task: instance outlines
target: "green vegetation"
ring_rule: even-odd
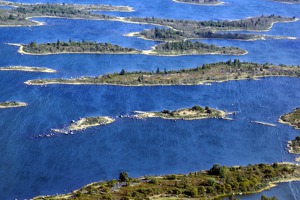
[[[273,1],[284,3],[298,4],[300,3],[300,0],[275,0]]]
[[[175,2],[188,3],[192,4],[207,5],[214,5],[222,3],[218,0],[174,0]]]
[[[166,110],[164,110],[160,112],[146,112],[136,111],[137,115],[134,117],[140,118],[159,117],[159,118],[168,119],[175,119],[192,120],[197,119],[216,118],[225,118],[226,114],[225,112],[220,110],[214,109],[208,107],[202,108],[203,107],[196,105],[198,106],[194,106],[191,108],[185,108],[172,111]]]
[[[74,131],[79,131],[84,130],[87,128],[103,125],[109,124],[114,122],[115,120],[111,118],[107,117],[98,116],[96,117],[89,117],[83,118],[77,121],[78,122],[72,121],[71,125],[63,129],[52,129],[52,131],[62,133],[68,134],[73,132]]]
[[[6,108],[10,108],[21,107],[27,106],[27,103],[15,101],[7,101],[5,102],[0,102],[0,109]]]
[[[85,77],[69,79],[62,79],[58,78],[54,79],[47,79],[31,80],[24,83],[32,85],[59,84],[98,84],[102,85],[106,84],[111,85],[122,85],[135,86],[148,85],[152,86],[157,85],[196,85],[205,83],[223,81],[245,79],[251,79],[259,77],[278,76],[300,77],[300,67],[295,67],[282,65],[278,66],[271,64],[260,64],[249,62],[241,62],[237,59],[233,60],[235,61],[229,60],[226,62],[222,62],[207,64],[190,69],[174,70],[170,71],[164,70],[157,70],[158,73],[150,72],[127,72],[124,70],[120,73],[109,74],[97,77]]]
[[[293,112],[289,113],[286,114],[280,117],[279,122],[284,123],[286,123],[290,125],[291,126],[295,127],[296,129],[300,129],[300,108],[296,108]]]
[[[298,136],[293,140],[289,141],[288,146],[290,148],[289,151],[290,153],[295,154],[300,154],[300,136]]]
[[[60,42],[59,39],[56,43],[52,43],[38,44],[34,42],[31,43],[27,45],[22,46],[22,50],[26,53],[33,54],[46,54],[67,53],[91,53],[112,54],[123,54],[140,53],[140,51],[138,51],[132,48],[124,48],[117,45],[113,45],[109,43],[85,42],[87,41],[77,42],[71,42],[73,41],[65,42]]]
[[[271,165],[260,164],[236,167],[230,167],[215,165],[209,170],[205,171],[192,172],[187,175],[178,174],[174,174],[156,177],[155,176],[151,176],[140,178],[130,178],[126,172],[126,176],[119,180],[112,180],[104,182],[93,183],[71,193],[64,195],[37,197],[34,199],[83,199],[87,200],[92,199],[174,199],[190,198],[199,199],[216,199],[224,197],[229,197],[233,194],[243,193],[242,194],[256,193],[269,188],[271,184],[275,184],[279,182],[285,182],[300,179],[300,166],[292,164],[279,164],[275,163]],[[264,200],[268,197],[261,197]],[[276,199],[276,196],[270,199]]]
[[[196,41],[197,42],[193,42],[186,40],[181,40],[183,41],[173,42],[168,42],[160,44],[156,46],[154,52],[155,52],[159,55],[184,55],[205,54],[217,54],[236,55],[242,55],[248,53],[244,50],[236,47],[220,47],[215,45],[211,45]]]

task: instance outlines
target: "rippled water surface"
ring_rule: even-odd
[[[135,177],[147,174],[156,175],[170,173],[185,173],[209,168],[216,163],[224,165],[242,165],[288,161],[293,162],[295,156],[288,154],[285,149],[287,141],[300,134],[289,126],[276,123],[280,115],[300,106],[300,79],[283,77],[216,83],[209,86],[176,86],[138,87],[54,85],[45,87],[35,86],[26,86],[23,82],[30,79],[61,77],[93,76],[120,71],[124,68],[129,71],[137,70],[154,71],[158,68],[174,69],[189,68],[208,63],[237,58],[241,60],[262,63],[268,62],[278,64],[300,65],[300,40],[265,40],[252,42],[246,41],[218,40],[201,40],[208,43],[226,46],[237,46],[250,52],[244,56],[226,56],[216,55],[168,57],[137,55],[60,55],[38,56],[20,55],[17,48],[6,43],[50,42],[76,40],[107,42],[140,49],[149,49],[158,42],[123,36],[127,33],[139,31],[155,26],[106,21],[77,20],[38,18],[36,20],[45,22],[45,26],[29,27],[0,28],[0,66],[21,65],[50,67],[59,71],[54,74],[15,72],[0,72],[0,101],[15,100],[29,102],[28,107],[0,110],[0,177],[0,199],[29,198],[34,196],[67,192],[94,181],[117,178],[120,171],[128,171],[131,176]],[[266,0],[245,1],[230,0],[223,6],[197,6],[174,3],[170,0],[137,1],[131,0],[114,1],[110,0],[101,1],[89,0],[80,3],[102,3],[131,6],[137,11],[132,13],[108,13],[120,16],[149,16],[182,19],[213,20],[234,19],[271,14],[300,17],[299,5],[282,4]],[[117,118],[115,123],[86,130],[69,136],[59,135],[49,138],[35,136],[48,134],[51,128],[60,128],[81,117],[102,115],[113,117],[130,114],[135,110],[152,111],[189,107],[197,104],[232,111],[239,111],[233,121],[214,119],[187,121],[174,121],[157,119],[137,120]],[[299,186],[297,182],[282,184],[263,193],[269,196],[277,195],[280,199],[300,199]],[[280,35],[296,37],[300,37],[299,22],[275,24],[272,30],[258,34]],[[277,124],[275,128],[250,122],[260,121]],[[241,198],[243,199],[258,199],[260,194]],[[36,3],[36,0],[28,0],[24,2]],[[64,3],[78,3],[69,0]],[[51,0],[56,3],[61,1]]]

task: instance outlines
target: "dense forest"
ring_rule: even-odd
[[[181,40],[183,41],[172,42],[168,42],[160,44],[156,46],[155,47],[155,51],[160,55],[188,54],[190,55],[193,54],[210,54],[208,53],[217,54],[231,54],[240,55],[246,53],[246,51],[238,48],[236,47],[220,47],[215,45],[211,45],[196,41],[197,42],[194,42],[186,40]]]
[[[121,172],[119,176],[118,180],[113,180],[95,183],[90,184],[80,189],[65,195],[61,195],[35,198],[36,199],[83,199],[87,200],[92,199],[147,199],[152,197],[167,198],[175,197],[178,198],[217,199],[221,199],[224,197],[229,197],[233,199],[233,194],[245,194],[254,193],[262,189],[268,188],[269,184],[273,182],[282,181],[292,178],[299,179],[299,173],[300,167],[292,164],[279,164],[275,163],[270,165],[262,164],[258,164],[245,166],[233,167],[222,166],[217,164],[213,166],[210,170],[204,171],[192,172],[186,175],[180,174],[173,174],[156,177],[157,176],[149,176],[141,178],[130,178],[127,172]],[[276,197],[268,198],[263,195],[262,200],[271,199],[277,199]]]
[[[129,53],[138,53],[138,51],[132,48],[124,48],[122,47],[117,45],[113,45],[109,43],[85,42],[87,41],[77,42],[70,41],[68,42],[60,42],[59,39],[56,43],[52,43],[38,44],[34,42],[31,43],[23,46],[23,51],[27,53],[36,54],[48,54],[48,53],[52,54],[59,53],[100,53],[107,54],[114,53],[112,54],[124,53],[128,54]]]
[[[27,81],[26,84],[33,85],[56,84],[98,84],[121,85],[129,85],[133,86],[144,85],[195,85],[219,81],[246,79],[252,79],[257,77],[278,76],[300,77],[300,67],[286,66],[282,65],[278,66],[269,63],[261,64],[249,62],[242,62],[238,59],[233,60],[229,60],[225,62],[221,62],[208,64],[204,64],[195,68],[176,70],[169,70],[162,68],[157,68],[156,72],[144,72],[140,71],[132,72],[128,72],[123,69],[122,71],[118,73],[108,74],[97,77],[85,77],[70,79],[40,79]]]

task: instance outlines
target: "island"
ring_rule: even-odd
[[[287,124],[294,127],[296,129],[300,129],[300,108],[296,108],[295,110],[290,113],[285,114],[280,117],[279,122],[282,123]]]
[[[252,79],[264,77],[277,76],[300,77],[300,67],[294,66],[287,66],[283,65],[277,66],[269,63],[261,64],[249,62],[242,62],[238,59],[233,60],[229,60],[225,62],[221,62],[208,64],[204,64],[195,68],[189,69],[174,70],[168,71],[164,69],[157,68],[156,72],[144,72],[140,71],[132,72],[127,72],[123,69],[118,73],[108,74],[96,77],[82,77],[67,79],[60,78],[50,79],[39,79],[26,81],[25,84],[32,85],[62,84],[70,84],[74,85],[83,84],[108,85],[138,86],[149,86],[172,85],[193,85],[208,84],[212,82],[220,82],[232,80]]]
[[[180,3],[184,3],[198,5],[220,5],[224,2],[220,2],[219,0],[172,0],[175,2]]]
[[[109,117],[98,116],[96,117],[90,117],[82,118],[77,121],[72,120],[71,125],[65,128],[61,129],[50,129],[54,132],[62,133],[67,134],[73,134],[73,131],[82,131],[88,128],[89,128],[97,126],[106,125],[114,122],[115,121],[114,119]]]
[[[50,73],[54,73],[57,71],[49,68],[39,67],[20,66],[9,66],[7,67],[0,67],[0,71],[18,71],[33,72]]]
[[[112,180],[101,182],[92,183],[72,192],[66,194],[50,196],[43,196],[34,198],[35,200],[40,199],[129,199],[171,199],[175,200],[192,198],[193,199],[221,199],[227,197],[234,198],[234,194],[238,194],[242,195],[261,192],[275,186],[281,182],[300,181],[300,165],[285,163],[274,163],[272,164],[259,164],[244,166],[227,167],[216,164],[209,170],[198,171],[187,174],[173,174],[157,176],[147,176],[139,178],[130,178],[127,172],[120,172],[118,180]]]
[[[10,108],[23,107],[28,105],[28,104],[24,102],[14,101],[7,101],[5,102],[0,102],[0,109]]]
[[[134,117],[143,119],[146,118],[151,118],[156,117],[164,119],[168,119],[177,120],[175,119],[190,120],[204,119],[211,118],[220,118],[225,119],[226,115],[226,112],[220,110],[214,109],[207,107],[204,108],[200,106],[196,105],[191,108],[185,108],[171,111],[167,110],[164,110],[160,112],[149,112],[135,111],[136,115],[134,115]]]
[[[194,42],[188,40],[184,41],[167,42],[155,46],[150,50],[139,50],[132,48],[127,48],[108,43],[86,42],[88,41],[76,42],[71,41],[67,42],[60,42],[59,40],[55,43],[49,43],[39,44],[32,42],[26,45],[18,45],[20,47],[18,52],[22,54],[37,55],[62,54],[69,54],[73,53],[84,54],[143,54],[147,55],[168,56],[193,55],[215,54],[232,55],[243,55],[248,52],[244,50],[236,47],[222,47],[214,45],[209,45],[198,41]]]
[[[273,1],[282,3],[293,4],[299,4],[300,2],[300,0],[273,0]]]

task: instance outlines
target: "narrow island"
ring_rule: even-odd
[[[10,108],[23,107],[27,106],[28,104],[24,102],[12,101],[7,101],[5,102],[0,102],[0,109]]]
[[[38,44],[34,42],[26,45],[20,45],[18,52],[22,54],[35,55],[63,54],[69,54],[73,53],[84,54],[140,54],[162,56],[170,56],[193,55],[215,54],[232,55],[243,55],[248,52],[244,50],[236,47],[222,47],[214,45],[210,45],[200,42],[184,41],[168,42],[160,44],[155,46],[150,50],[139,50],[132,48],[127,48],[108,43],[86,42],[88,41],[76,42],[71,41],[67,42],[60,42],[59,40],[55,43],[50,43]]]
[[[205,170],[196,172],[192,172],[188,174],[174,174],[158,176],[149,176],[138,178],[130,178],[126,172],[121,172],[118,180],[114,180],[92,183],[72,192],[66,194],[50,196],[43,196],[34,198],[35,200],[40,199],[129,199],[172,199],[176,200],[189,198],[196,199],[221,199],[227,197],[232,197],[236,194],[244,195],[263,191],[275,186],[281,182],[300,181],[300,166],[293,164],[273,163],[275,164],[259,164],[244,166],[227,167],[216,164],[209,170]]]
[[[72,134],[74,130],[75,131],[81,131],[86,129],[89,128],[97,126],[106,125],[114,122],[115,120],[109,117],[106,117],[98,116],[96,117],[89,117],[83,118],[77,121],[72,121],[71,125],[63,129],[52,129],[52,131],[60,133],[68,134]]]
[[[157,68],[156,72],[144,72],[140,71],[134,72],[127,72],[123,69],[120,73],[108,74],[96,77],[83,77],[67,79],[59,78],[30,80],[25,82],[25,84],[32,85],[62,84],[70,84],[74,85],[83,84],[108,85],[138,86],[149,86],[172,85],[197,85],[214,82],[220,82],[232,80],[252,79],[264,77],[277,76],[300,77],[300,67],[283,65],[277,66],[269,63],[261,64],[249,62],[242,62],[238,59],[233,60],[229,60],[225,62],[221,62],[208,64],[204,64],[195,68],[189,69],[174,70],[168,71]]]
[[[33,72],[50,73],[54,73],[57,71],[49,68],[39,67],[20,66],[9,66],[7,67],[0,67],[0,71],[18,71]]]
[[[156,117],[164,119],[168,119],[177,120],[175,119],[190,120],[204,119],[211,118],[220,118],[225,119],[226,115],[226,112],[220,110],[214,109],[207,107],[203,108],[203,107],[196,105],[198,106],[194,106],[191,108],[185,108],[172,111],[166,110],[164,110],[160,112],[149,112],[135,111],[136,115],[134,115],[134,117],[139,118],[151,118]]]
[[[184,3],[196,5],[221,5],[224,3],[219,1],[220,0],[172,0],[175,2],[180,3]]]
[[[282,3],[293,4],[300,4],[300,0],[273,0],[273,1]]]

